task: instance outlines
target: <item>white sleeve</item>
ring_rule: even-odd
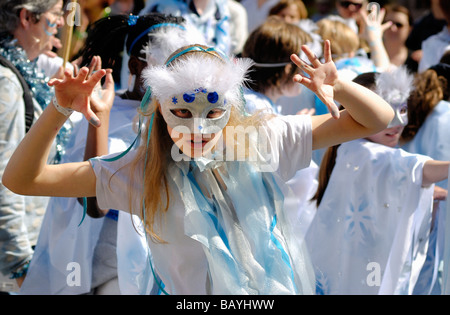
[[[113,159],[120,154],[114,154],[104,157],[90,159],[90,161],[96,176],[96,195],[98,204],[101,209],[111,209],[120,210],[136,214],[140,213],[141,196],[142,186],[142,180],[143,172],[133,168],[131,163],[135,157],[136,151],[132,151],[117,160]],[[134,174],[132,183],[130,178],[132,171]]]
[[[262,171],[274,171],[278,172],[282,179],[287,181],[293,177],[298,170],[305,168],[309,166],[312,158],[312,129],[311,116],[307,115],[294,115],[290,116],[276,116],[268,121],[266,130],[270,145],[266,145],[260,142],[258,147],[264,151],[264,146],[268,149],[265,154],[266,168]]]

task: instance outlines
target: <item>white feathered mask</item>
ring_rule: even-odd
[[[242,94],[242,89],[247,79],[246,75],[253,62],[249,59],[238,59],[223,57],[213,49],[198,45],[193,45],[180,50],[163,66],[150,66],[143,71],[143,78],[146,86],[151,89],[152,97],[157,99],[161,105],[161,112],[168,125],[173,128],[180,126],[188,127],[191,132],[213,133],[222,128],[228,123],[231,107],[234,106],[243,109],[244,101]],[[189,119],[177,117],[173,112],[179,110],[189,111],[190,115]],[[210,114],[215,111],[215,115]]]
[[[408,111],[407,102],[413,89],[414,76],[410,74],[406,67],[402,66],[393,70],[380,73],[376,78],[376,90],[375,92],[391,105],[395,112],[395,116],[389,125],[388,128],[400,125],[405,126],[408,122],[407,109]]]

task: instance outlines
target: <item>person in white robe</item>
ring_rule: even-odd
[[[316,292],[320,294],[413,294],[416,283],[425,261],[429,242],[432,218],[434,183],[447,178],[449,162],[434,161],[430,157],[409,153],[397,147],[401,132],[407,121],[407,107],[406,102],[412,89],[412,77],[403,67],[390,72],[361,74],[354,81],[372,89],[389,102],[396,112],[396,116],[387,129],[370,137],[349,142],[330,149],[326,154],[320,170],[321,174],[329,173],[325,180],[319,182],[319,189],[316,198],[318,202],[317,212],[307,234],[306,239],[316,274]],[[432,169],[440,174],[429,175]]]

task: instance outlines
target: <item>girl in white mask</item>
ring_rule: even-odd
[[[138,215],[144,223],[153,260],[148,262],[161,292],[168,294],[314,294],[314,279],[307,250],[303,242],[293,230],[298,222],[284,202],[287,192],[283,183],[300,169],[310,165],[312,150],[373,134],[385,128],[394,117],[392,108],[376,94],[357,84],[339,79],[330,52],[328,40],[325,44],[325,63],[321,63],[307,47],[303,47],[311,65],[292,54],[292,61],[309,76],[295,75],[294,80],[313,90],[330,108],[330,114],[315,117],[305,116],[276,116],[264,114],[250,116],[245,113],[241,90],[251,61],[225,58],[212,48],[196,45],[181,48],[173,53],[163,66],[149,67],[146,71],[147,92],[141,105],[146,131],[138,148],[123,153],[84,162],[50,166],[46,165],[47,148],[59,127],[73,110],[81,111],[94,125],[99,122],[89,109],[88,97],[96,83],[107,72],[102,69],[86,80],[86,69],[82,69],[77,77],[66,75],[65,79],[52,81],[57,96],[16,151],[3,176],[3,183],[16,193],[79,197],[96,196],[102,210],[112,208]],[[345,105],[346,109],[339,112],[333,100]]]
[[[390,103],[395,112],[395,117],[386,129],[367,137],[328,148],[324,156],[319,173],[319,188],[316,194],[317,212],[310,226],[306,237],[317,279],[317,294],[413,294],[425,261],[432,228],[433,198],[434,184],[448,177],[449,161],[436,161],[427,156],[409,153],[396,147],[403,129],[407,122],[407,101],[412,90],[413,77],[403,67],[390,72],[360,74],[354,81],[375,91]],[[428,288],[421,288],[424,293]]]

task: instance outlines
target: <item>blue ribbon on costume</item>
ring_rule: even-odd
[[[282,259],[284,263],[288,266],[291,271],[291,277],[295,288],[297,289],[294,276],[293,269],[291,265],[289,256],[278,239],[277,239],[273,233],[275,227],[277,223],[277,215],[274,215],[272,223],[270,229],[270,236],[271,240],[275,245],[281,252]]]

